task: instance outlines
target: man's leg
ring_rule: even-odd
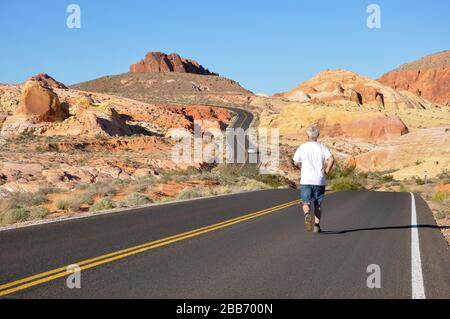
[[[314,192],[315,201],[314,204],[315,221],[314,232],[321,232],[320,221],[321,223],[322,213],[322,203],[324,199],[325,193],[325,187],[323,186],[322,186],[315,187]]]
[[[311,204],[309,203],[304,203],[303,206],[303,210],[304,214],[306,214],[310,213],[311,208]]]
[[[316,203],[314,208],[315,220],[316,225],[320,225],[321,218],[322,214],[322,205],[320,203]]]
[[[303,208],[305,223],[305,229],[309,232],[313,230],[313,218],[311,214],[311,206],[312,198],[313,194],[312,187],[308,185],[302,185],[301,188],[301,199],[303,204]]]

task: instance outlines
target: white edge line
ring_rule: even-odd
[[[421,256],[420,251],[419,236],[417,218],[416,206],[414,194],[410,192],[411,196],[411,263],[412,267],[411,270],[412,292],[412,299],[426,299],[424,285],[422,267]]]

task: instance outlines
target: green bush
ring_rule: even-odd
[[[24,222],[28,220],[30,217],[30,213],[27,209],[23,208],[16,208],[10,210],[3,214],[2,219],[2,224],[7,225],[20,222]]]
[[[135,207],[145,205],[153,202],[148,196],[141,194],[137,193],[133,193],[128,196],[122,201],[119,204],[120,207]]]
[[[104,198],[102,199],[94,204],[94,205],[90,207],[89,211],[91,212],[95,212],[112,209],[116,207],[112,200],[109,198]]]

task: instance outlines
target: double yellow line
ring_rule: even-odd
[[[86,260],[75,263],[74,264],[78,266],[80,270],[84,270],[92,268],[121,259],[160,247],[184,240],[227,227],[284,209],[290,207],[299,203],[299,199],[291,202],[286,203],[228,220],[215,224],[168,237],[114,252]],[[4,296],[66,276],[70,274],[67,270],[69,266],[65,266],[8,283],[0,285],[0,297]]]

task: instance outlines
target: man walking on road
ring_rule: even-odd
[[[325,187],[326,183],[325,178],[332,170],[335,160],[329,149],[324,145],[317,141],[320,134],[319,128],[315,125],[307,128],[308,142],[300,146],[297,150],[293,158],[295,165],[301,169],[301,198],[303,205],[303,209],[305,221],[305,227],[308,232],[313,231],[317,233],[321,232],[320,222],[322,215],[322,204],[325,193]],[[311,204],[314,204],[315,223],[313,229],[313,217],[311,214]]]

